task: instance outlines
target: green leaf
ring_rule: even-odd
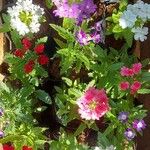
[[[82,123],[81,124],[78,128],[74,134],[75,137],[79,135],[81,132],[82,134],[82,130],[83,132],[86,128],[86,124]]]
[[[9,24],[4,23],[0,28],[0,33],[5,33],[10,31],[11,29]]]
[[[116,24],[113,29],[113,32],[116,33],[121,33],[123,30],[120,25]]]
[[[130,31],[132,30],[126,29],[125,29],[123,33],[123,35],[129,47],[131,47],[133,42],[133,38],[134,34]]]
[[[49,94],[42,90],[37,90],[36,93],[36,97],[47,104],[51,104],[52,102],[50,97]]]
[[[61,37],[65,39],[69,42],[73,42],[74,41],[74,37],[73,34],[66,29],[60,26],[54,24],[50,24],[51,27],[56,30]]]
[[[115,71],[120,69],[124,64],[125,63],[114,63],[116,64],[112,64],[109,68],[110,71]]]
[[[150,89],[140,89],[139,91],[138,89],[138,94],[150,94]]]
[[[10,32],[12,40],[15,45],[16,48],[22,48],[21,39],[21,37],[16,30],[14,30]]]
[[[82,92],[79,90],[74,88],[70,88],[68,91],[69,96],[70,95],[73,95],[77,97],[77,98],[82,96]]]
[[[75,25],[75,21],[73,19],[69,18],[64,18],[63,21],[63,26],[65,29],[69,29],[69,30],[73,29]]]
[[[10,89],[9,88],[4,82],[0,81],[0,90],[3,91],[3,90],[9,93],[10,93]]]
[[[65,83],[69,86],[72,86],[72,80],[68,79],[70,78],[62,77],[62,80],[66,82]]]
[[[43,37],[37,40],[36,44],[46,43],[48,39],[48,37],[46,36],[44,37]]]
[[[76,56],[79,60],[80,58],[80,61],[84,63],[85,67],[88,69],[90,69],[90,62],[88,58],[82,53],[77,53]]]
[[[50,0],[45,0],[46,6],[50,9],[53,5],[52,1]]]
[[[66,48],[67,46],[67,44],[62,41],[58,39],[54,38],[55,41],[60,48]]]

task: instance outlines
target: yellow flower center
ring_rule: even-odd
[[[30,12],[23,11],[21,12],[20,12],[19,16],[20,20],[28,26],[31,24],[32,20],[32,13]]]
[[[94,110],[96,108],[97,104],[98,103],[94,100],[90,102],[89,105],[89,109]]]

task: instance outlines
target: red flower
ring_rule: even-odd
[[[32,72],[33,69],[35,64],[33,60],[31,60],[26,64],[25,64],[24,68],[24,72],[28,74],[28,73]]]
[[[44,44],[41,44],[37,45],[34,49],[34,51],[38,54],[42,53],[44,50]]]
[[[33,150],[32,147],[24,146],[23,145],[22,150]]]
[[[25,38],[22,40],[23,48],[26,50],[30,49],[32,45],[30,39],[29,38]]]
[[[17,57],[23,58],[24,52],[22,50],[18,49],[17,48],[14,52],[14,55]]]
[[[40,55],[38,59],[39,64],[44,65],[48,63],[49,61],[49,59],[46,55],[42,54],[44,55]]]
[[[14,147],[6,144],[3,145],[3,150],[14,150]]]

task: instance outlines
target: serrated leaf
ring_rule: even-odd
[[[62,77],[62,80],[66,82],[65,83],[69,86],[72,86],[72,80],[68,79],[70,78]]]
[[[36,93],[36,97],[47,104],[51,104],[52,103],[51,98],[49,95],[49,94],[42,90],[37,90]]]
[[[138,89],[138,94],[150,94],[150,89],[140,89],[139,91]]]
[[[37,40],[36,44],[46,43],[48,39],[48,37],[46,36],[44,37],[43,37]]]
[[[66,29],[60,26],[54,24],[50,24],[51,27],[56,30],[61,37],[65,39],[69,42],[73,42],[74,41],[74,37],[73,34]]]

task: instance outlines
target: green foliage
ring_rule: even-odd
[[[52,141],[51,146],[52,149],[55,150],[88,150],[88,147],[86,145],[82,145],[78,144],[78,143],[75,137],[74,136],[66,135],[65,133],[61,133],[61,137],[60,137],[59,141]]]

